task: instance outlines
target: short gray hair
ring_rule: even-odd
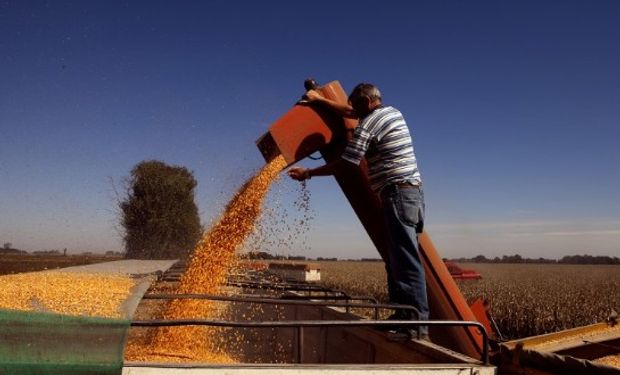
[[[381,100],[381,94],[378,88],[372,84],[368,83],[360,83],[354,88],[349,96],[349,100],[363,96],[367,96],[371,100],[377,100],[375,99]]]

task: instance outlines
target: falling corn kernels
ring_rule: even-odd
[[[244,184],[227,205],[224,213],[216,223],[203,237],[193,252],[187,268],[180,281],[177,293],[186,294],[217,294],[224,283],[228,273],[235,263],[237,251],[255,228],[257,220],[260,216],[264,200],[270,187],[286,164],[285,160],[280,156],[270,162],[258,173]],[[229,353],[229,343],[223,342],[223,335],[219,335],[220,329],[200,326],[187,326],[183,327],[165,327],[158,329],[149,346],[145,348],[138,343],[130,341],[125,353],[126,360],[148,361],[231,363],[235,361],[235,353]],[[214,303],[202,300],[171,300],[162,316],[166,319],[209,318],[214,312]]]

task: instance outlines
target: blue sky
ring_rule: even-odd
[[[147,158],[191,168],[199,182],[196,198],[205,224],[213,220],[240,183],[264,163],[253,142],[302,94],[302,79],[312,76],[321,82],[339,80],[347,90],[363,80],[379,85],[386,103],[402,110],[411,129],[425,187],[429,233],[444,256],[520,254],[533,257],[555,257],[568,254],[620,255],[620,152],[617,145],[620,138],[620,30],[618,1],[513,1],[312,2],[188,1],[1,1],[0,14],[0,240],[28,250],[66,248],[70,251],[118,250],[123,246],[117,231],[114,186],[119,190],[133,165]],[[312,256],[369,257],[377,255],[333,180],[316,178],[309,182],[314,219],[301,239],[274,251]],[[294,217],[298,186],[285,178],[274,190],[269,205]]]

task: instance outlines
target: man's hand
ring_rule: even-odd
[[[312,102],[318,101],[324,98],[323,97],[317,90],[310,90],[305,93],[305,97],[307,101]]]
[[[288,171],[288,175],[293,179],[299,181],[303,181],[309,179],[310,177],[309,169],[308,169],[301,167],[293,167]]]
[[[319,91],[315,90],[308,90],[304,95],[302,103],[319,103],[325,104],[341,116],[349,118],[358,118],[350,104],[346,103],[338,102],[328,98],[324,97]]]

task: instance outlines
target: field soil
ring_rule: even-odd
[[[0,275],[12,274],[26,272],[30,272],[55,269],[73,266],[84,265],[105,262],[123,259],[119,257],[90,255],[69,255],[65,256],[59,255],[54,256],[46,255],[5,255],[0,255]]]

